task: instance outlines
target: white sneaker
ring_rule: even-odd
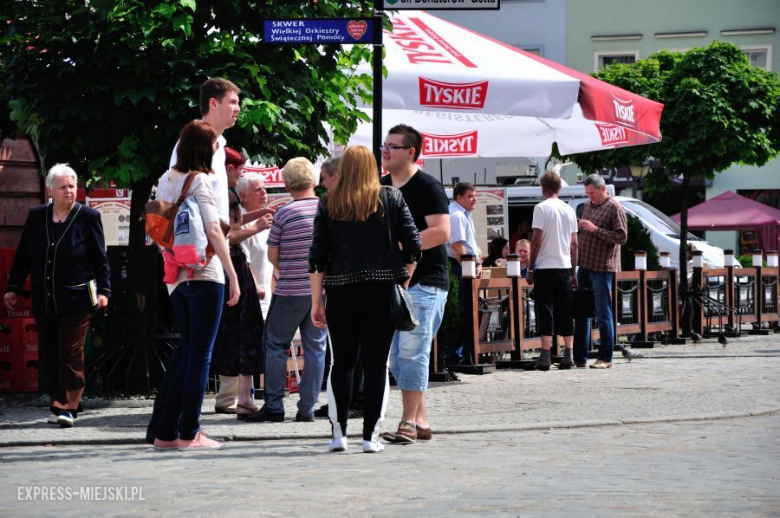
[[[342,437],[338,438],[334,438],[330,443],[328,449],[332,452],[337,452],[346,451],[348,447],[347,441],[347,437]]]
[[[59,414],[57,419],[57,423],[63,428],[69,428],[73,426],[74,418],[69,412],[64,411]]]
[[[363,453],[376,453],[384,451],[385,447],[381,442],[377,441],[369,441],[363,440]]]

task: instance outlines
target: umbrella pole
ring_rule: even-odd
[[[373,67],[373,149],[378,168],[378,172],[381,178],[382,167],[381,162],[381,146],[383,137],[382,130],[382,71],[383,61],[382,57],[383,45],[383,34],[382,30],[384,1],[382,0],[374,0],[373,27],[373,53],[372,57]]]

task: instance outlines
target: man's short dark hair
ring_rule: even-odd
[[[459,197],[464,195],[470,191],[477,190],[473,184],[466,182],[459,182],[454,186],[453,191],[453,198],[455,201]]]
[[[201,115],[204,116],[209,113],[209,100],[213,98],[219,101],[229,92],[235,92],[236,94],[240,94],[240,89],[232,82],[226,79],[220,78],[211,78],[204,82],[200,89],[199,100]]]
[[[388,134],[400,134],[403,138],[403,145],[406,146],[415,148],[414,161],[416,162],[420,155],[422,150],[423,139],[420,133],[415,129],[410,126],[403,124],[398,124],[389,130]]]
[[[547,191],[553,194],[559,193],[561,186],[561,180],[560,176],[556,173],[551,171],[547,171],[541,176],[540,182],[542,189]]]

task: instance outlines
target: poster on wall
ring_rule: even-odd
[[[282,206],[287,203],[293,201],[292,196],[288,193],[276,193],[270,194],[270,192],[267,196],[267,203],[266,208],[271,208],[277,210]]]
[[[86,205],[100,212],[104,233],[106,246],[129,246],[130,229],[131,191],[127,189],[92,189],[86,199]]]
[[[506,193],[506,189],[477,188],[477,204],[472,213],[472,217],[475,227],[476,238],[483,259],[488,255],[489,244],[493,239],[498,237],[506,239],[506,232],[508,213],[508,205]]]

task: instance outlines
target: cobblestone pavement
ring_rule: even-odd
[[[236,442],[221,452],[157,453],[139,445],[17,447],[0,450],[5,482],[0,489],[0,506],[5,516],[100,514],[123,515],[269,515],[342,516],[563,515],[574,516],[619,515],[771,516],[780,514],[780,415],[728,419],[715,421],[441,435],[429,443],[388,447],[383,454],[363,455],[356,440],[345,454],[326,453],[323,440]],[[76,495],[80,488],[115,486],[139,490],[135,501],[53,501],[33,500],[28,490],[50,486],[72,489]]]
[[[5,483],[0,488],[0,515],[89,513],[159,515],[232,512],[237,514],[396,515],[572,515],[780,515],[780,336],[735,338],[725,350],[712,339],[699,346],[670,346],[641,351],[647,357],[627,363],[618,358],[613,369],[536,372],[503,371],[483,376],[462,376],[463,382],[432,385],[429,396],[434,440],[426,445],[390,446],[380,455],[361,454],[357,436],[346,454],[327,454],[328,422],[296,423],[291,420],[297,395],[287,400],[288,422],[245,424],[213,413],[213,398],[204,405],[203,429],[230,441],[226,450],[218,452],[156,453],[140,443],[150,410],[147,402],[130,409],[127,402],[92,409],[81,416],[73,429],[64,430],[45,424],[45,409],[29,407],[29,399],[3,397],[0,406],[0,462]],[[144,493],[131,502],[95,501],[102,493],[91,493],[89,501],[79,501],[77,491],[106,491],[115,486]],[[400,415],[400,393],[392,390],[385,429],[393,428]],[[50,486],[61,495],[71,490],[70,501],[43,500],[42,491]],[[352,421],[352,433],[360,429],[359,421]]]

